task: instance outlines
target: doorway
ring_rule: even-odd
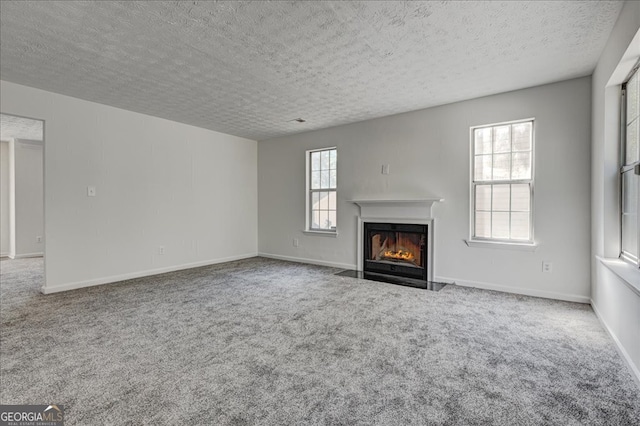
[[[44,284],[44,258],[46,245],[44,227],[44,121],[0,112],[0,259],[0,267],[4,285],[17,279],[24,284],[23,278],[29,277],[28,284],[38,291]]]

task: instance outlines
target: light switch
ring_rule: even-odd
[[[382,167],[382,174],[387,175],[390,173],[390,165],[388,164],[383,164]]]
[[[96,187],[94,186],[88,186],[87,189],[87,196],[91,197],[95,197],[96,195]]]

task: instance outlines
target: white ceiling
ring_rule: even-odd
[[[0,140],[5,141],[12,139],[25,139],[39,141],[43,141],[43,122],[39,120],[36,120],[4,114],[0,114]]]
[[[121,1],[80,2],[62,1],[2,1],[0,8],[0,78],[8,81],[257,140],[358,121],[557,81],[591,74],[623,5],[620,1],[522,1],[322,2],[296,1],[283,2]],[[301,116],[307,123],[290,122]]]

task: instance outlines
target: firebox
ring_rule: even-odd
[[[364,272],[370,272],[416,279],[427,282],[427,239],[428,229],[427,225],[413,224],[380,223],[364,222],[364,257],[363,268]]]

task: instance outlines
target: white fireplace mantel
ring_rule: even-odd
[[[356,199],[351,201],[359,206],[361,212],[360,216],[368,218],[386,218],[409,219],[432,219],[432,207],[437,202],[443,202],[445,199],[437,198],[422,198],[420,199]]]

